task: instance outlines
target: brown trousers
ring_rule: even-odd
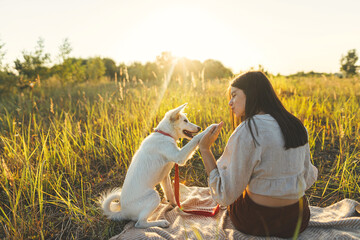
[[[241,196],[232,204],[228,207],[228,211],[233,224],[241,232],[246,234],[258,236],[272,236],[286,238],[294,236],[298,222],[299,220],[301,223],[299,231],[300,232],[304,231],[307,226],[310,219],[310,211],[307,199],[304,195],[297,203],[283,207],[269,207],[260,205],[252,201],[245,190]]]

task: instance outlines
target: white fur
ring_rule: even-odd
[[[133,157],[132,161],[127,172],[125,180],[122,189],[116,189],[101,196],[100,203],[105,215],[110,219],[115,220],[131,220],[136,221],[135,227],[140,228],[145,228],[154,226],[165,227],[169,227],[169,222],[165,220],[161,220],[149,222],[148,218],[160,203],[160,197],[154,188],[159,183],[164,191],[165,197],[174,207],[176,204],[174,193],[169,174],[174,164],[184,165],[194,152],[198,145],[203,135],[210,130],[212,125],[201,133],[193,137],[192,139],[187,136],[182,132],[185,130],[195,133],[199,132],[200,128],[194,124],[190,123],[182,112],[186,104],[183,105],[166,113],[164,118],[160,122],[156,129],[170,134],[173,138],[157,132],[154,132],[144,139],[140,147]],[[185,138],[191,139],[182,149],[179,149],[174,139]]]

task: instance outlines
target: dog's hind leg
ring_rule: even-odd
[[[160,183],[161,186],[164,191],[164,192],[166,199],[167,200],[174,206],[176,206],[176,202],[173,189],[171,184],[171,180],[169,175],[167,175]]]
[[[142,209],[139,215],[138,220],[135,225],[136,228],[145,228],[157,226],[160,227],[167,227],[171,224],[166,220],[149,221],[147,220],[154,211],[158,206],[160,202],[160,198],[156,191],[154,189],[153,191],[150,196],[149,196],[145,199],[142,200]]]

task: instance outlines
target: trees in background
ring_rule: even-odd
[[[157,55],[155,62],[147,62],[145,65],[140,62],[134,62],[127,66],[123,63],[118,67],[120,70],[117,78],[121,81],[125,79],[128,81],[133,81],[141,79],[143,81],[155,82],[160,81],[166,76],[170,74],[172,79],[176,79],[180,78],[184,80],[195,77],[200,78],[205,70],[205,79],[214,80],[212,79],[231,77],[233,74],[231,70],[223,66],[221,62],[214,60],[206,60],[204,64],[197,60],[192,60],[185,58],[176,58],[169,52],[162,52],[158,57]]]
[[[342,56],[341,60],[340,61],[341,65],[340,69],[342,73],[343,72],[346,77],[350,77],[356,75],[358,70],[359,66],[356,65],[356,61],[357,62],[359,57],[358,56],[356,50],[357,49],[353,49],[349,50],[346,56]]]
[[[55,65],[51,68],[50,72],[57,77],[60,81],[62,85],[70,83],[72,84],[82,82],[86,80],[86,76],[84,64],[84,59],[70,58],[70,54],[72,51],[72,47],[70,41],[66,37],[62,43],[59,47],[59,53],[58,57],[60,61],[60,64]]]
[[[73,58],[66,58],[62,64],[56,65],[53,66],[50,71],[50,72],[54,74],[52,75],[57,77],[62,85],[69,84],[80,83],[85,81],[86,79],[86,69],[84,64],[85,60],[81,59]]]
[[[48,77],[48,67],[46,66],[50,61],[50,54],[44,52],[44,39],[39,38],[34,52],[28,52],[24,50],[22,53],[22,59],[17,59],[14,61],[15,67],[19,74],[20,78],[27,82],[35,81],[38,75]]]
[[[205,79],[215,79],[221,77],[232,77],[233,73],[232,72],[229,68],[224,67],[222,63],[220,61],[209,59],[204,62],[204,71],[205,71],[204,75]]]
[[[88,80],[93,81],[99,81],[101,77],[105,75],[106,69],[104,63],[100,57],[95,57],[87,60],[86,67],[86,75]]]
[[[75,58],[70,57],[70,53],[72,52],[72,47],[70,41],[66,38],[63,42],[59,47],[59,53],[58,57],[60,61],[60,64],[54,65],[50,72],[57,77],[60,81],[62,85],[67,84],[72,84],[79,83],[83,82],[87,80],[92,81],[97,81],[106,74],[114,76],[113,69],[117,69],[116,68],[114,61],[108,58],[102,59],[100,57],[96,57],[87,59]]]
[[[69,58],[70,54],[72,51],[73,50],[70,42],[68,38],[66,38],[62,41],[64,42],[59,46],[59,53],[58,58],[59,56],[60,61],[65,62],[65,60]]]
[[[129,77],[130,80],[139,80],[137,79],[145,80],[144,67],[144,65],[140,62],[134,62],[128,66],[127,69],[127,70]]]
[[[143,75],[144,79],[146,79],[151,82],[154,82],[158,80],[158,76],[160,76],[160,72],[158,67],[156,63],[157,62],[148,62],[144,65],[143,72],[144,70]]]
[[[197,60],[192,60],[182,57],[184,58],[177,59],[172,56],[170,52],[162,52],[161,55],[156,58],[156,63],[159,69],[159,73],[163,75],[169,73],[171,69],[173,70],[172,74],[173,78],[180,77],[184,79],[195,76],[200,77],[204,72],[204,78],[210,80],[215,80],[213,79],[232,77],[233,75],[232,71],[228,68],[227,68],[219,61],[211,59],[205,60],[203,64]]]
[[[105,76],[109,77],[110,79],[114,79],[115,77],[115,73],[116,73],[118,77],[119,73],[119,71],[114,60],[109,58],[104,58],[102,59],[105,69]]]
[[[220,61],[209,59],[202,62],[185,58],[176,58],[169,52],[163,52],[156,58],[154,62],[147,62],[143,64],[140,62],[134,62],[128,65],[121,63],[118,66],[112,58],[106,58],[94,57],[86,59],[70,57],[73,49],[68,38],[65,38],[59,47],[59,53],[57,57],[57,63],[50,66],[51,62],[50,54],[45,52],[44,39],[39,38],[35,47],[34,51],[22,51],[22,58],[14,60],[15,69],[18,73],[17,75],[11,71],[9,65],[4,65],[4,57],[6,53],[4,49],[5,44],[0,39],[0,92],[5,92],[14,87],[23,88],[32,87],[36,81],[40,79],[45,80],[51,77],[57,79],[62,85],[67,84],[74,84],[89,81],[98,81],[104,76],[111,80],[124,81],[142,80],[155,83],[162,80],[171,73],[172,79],[190,79],[199,78],[209,80],[224,78],[228,78],[233,76],[231,69],[225,67]],[[347,77],[355,76],[358,72],[359,68],[356,64],[359,58],[356,49],[350,49],[346,55],[341,57],[340,64],[340,71]],[[298,73],[294,75],[311,76],[323,75],[326,73],[316,73],[312,72],[306,73]],[[265,71],[263,67],[259,64],[259,70]]]
[[[140,62],[134,62],[128,65],[123,63],[117,65],[113,59],[109,58],[92,57],[87,59],[77,58],[71,57],[73,48],[68,38],[65,38],[59,47],[59,52],[53,64],[49,54],[45,50],[44,38],[39,38],[33,51],[22,50],[22,56],[14,61],[14,68],[18,74],[11,72],[9,67],[4,65],[3,61],[5,54],[4,48],[5,44],[0,41],[0,92],[10,91],[10,86],[20,89],[32,87],[38,82],[45,81],[49,78],[55,79],[63,85],[68,84],[75,84],[87,81],[100,81],[104,76],[111,80],[124,81],[130,82],[140,80],[155,83],[159,82],[171,73],[172,79],[190,79],[199,78],[213,80],[211,79],[223,78],[232,76],[231,70],[223,66],[222,62],[210,59],[203,62],[196,60],[192,60],[185,58],[176,59],[170,52],[163,52],[156,58],[154,62],[147,62],[143,64]]]
[[[180,78],[186,80],[192,79],[194,77],[201,78],[204,67],[202,63],[200,61],[196,60],[191,60],[184,57],[179,59],[178,59],[175,65],[173,73],[174,78]]]

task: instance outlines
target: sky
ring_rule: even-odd
[[[5,62],[12,66],[15,59],[21,59],[22,51],[34,51],[37,41],[40,37],[44,39],[45,51],[49,53],[54,63],[58,62],[59,47],[67,37],[73,49],[71,56],[85,58],[98,56],[112,58],[117,64],[121,63],[130,64],[135,61],[142,62],[153,61],[164,51],[170,51],[174,56],[203,61],[207,59],[219,60],[227,67],[231,68],[234,73],[247,70],[260,64],[268,71],[274,74],[290,74],[302,71],[311,71],[332,73],[339,72],[341,57],[351,49],[355,49],[360,53],[360,0],[304,0],[300,1],[286,0],[254,0],[250,1],[234,0],[213,1],[209,0],[97,0],[0,0],[0,42],[6,45],[2,48],[6,51]]]

